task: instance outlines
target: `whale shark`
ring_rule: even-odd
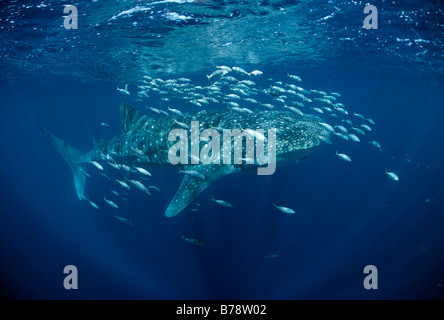
[[[72,171],[76,190],[79,199],[85,199],[85,185],[87,174],[84,167],[93,161],[95,165],[102,163],[105,170],[113,164],[114,168],[118,163],[126,163],[125,168],[135,174],[139,173],[131,168],[136,166],[148,168],[155,165],[176,167],[184,172],[191,170],[199,174],[199,178],[185,174],[181,184],[165,211],[166,217],[174,217],[182,211],[203,191],[216,181],[228,174],[255,169],[260,165],[256,163],[248,163],[244,160],[240,163],[193,163],[173,165],[170,161],[169,151],[176,142],[169,138],[170,131],[188,126],[195,120],[199,123],[199,133],[208,128],[223,129],[275,130],[276,138],[274,143],[275,161],[280,164],[294,163],[305,158],[329,139],[330,133],[326,128],[320,125],[321,121],[319,117],[307,114],[301,115],[284,109],[259,111],[252,113],[242,113],[229,109],[209,110],[164,116],[160,118],[154,118],[145,114],[126,103],[121,103],[120,107],[121,127],[121,133],[109,140],[94,139],[94,148],[87,152],[82,152],[68,143],[43,129],[39,128],[68,164]],[[199,141],[199,145],[205,145],[207,141]],[[265,147],[267,147],[269,139],[265,139]],[[245,154],[245,143],[242,147]],[[233,144],[230,148],[235,149]]]

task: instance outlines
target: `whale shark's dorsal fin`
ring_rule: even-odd
[[[170,203],[165,213],[166,217],[174,217],[190,204],[197,196],[215,181],[228,174],[235,172],[236,170],[233,165],[223,164],[215,165],[217,164],[202,164],[198,165],[191,165],[185,166],[185,170],[193,170],[202,174],[206,178],[202,179],[197,179],[186,174],[179,188]]]
[[[144,115],[136,109],[131,106],[128,104],[123,102],[120,106],[121,128],[122,132],[128,131],[134,123],[136,123],[138,119]]]

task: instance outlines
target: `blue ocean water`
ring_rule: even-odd
[[[378,29],[363,29],[364,1],[109,1],[42,1],[5,1],[0,4],[0,97],[1,202],[0,259],[1,294],[9,299],[440,299],[444,291],[444,185],[443,110],[444,94],[444,14],[439,1],[374,1],[378,11]],[[258,176],[255,171],[228,175],[210,186],[196,200],[201,206],[191,206],[171,219],[163,214],[182,180],[176,169],[152,166],[150,182],[161,189],[149,196],[132,189],[116,210],[102,200],[117,185],[96,173],[87,179],[86,194],[100,206],[99,211],[77,197],[70,169],[37,127],[42,127],[83,151],[92,150],[94,137],[110,139],[120,133],[119,103],[125,102],[156,118],[145,106],[166,110],[168,106],[187,112],[227,107],[219,104],[197,107],[185,101],[163,101],[154,92],[147,98],[139,94],[144,75],[156,79],[189,78],[193,86],[206,86],[212,83],[205,77],[222,65],[264,72],[259,76],[234,76],[255,81],[257,87],[268,88],[275,82],[290,83],[288,74],[299,75],[301,88],[339,93],[352,121],[356,112],[372,119],[375,123],[358,144],[335,137],[302,162],[279,167],[272,176]],[[63,268],[74,264],[78,271],[78,290],[65,290]],[[78,9],[78,29],[64,29],[64,7],[70,3]],[[378,269],[378,289],[365,290],[363,269],[372,264]],[[294,209],[294,215],[285,214],[272,206],[272,202]],[[211,196],[231,202],[233,209],[220,206],[211,200]],[[336,156],[336,151],[349,155],[353,161],[347,163]],[[199,246],[183,240],[181,235],[205,242]],[[133,227],[114,218],[115,214],[132,220]],[[397,173],[399,181],[390,180],[385,170]],[[115,90],[127,85],[130,96]],[[380,142],[381,150],[368,143],[371,139]],[[110,124],[110,130],[100,125],[101,121]],[[327,111],[320,118],[331,121]]]

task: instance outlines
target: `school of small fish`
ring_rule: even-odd
[[[293,112],[297,115],[302,115],[311,113],[324,118],[319,124],[331,133],[331,137],[359,144],[365,136],[372,131],[375,124],[374,120],[358,113],[350,113],[338,99],[342,96],[338,93],[303,88],[301,77],[288,73],[286,81],[275,81],[271,79],[261,79],[261,83],[266,83],[265,87],[258,86],[255,81],[263,76],[263,72],[259,70],[253,70],[249,72],[240,67],[217,66],[213,72],[209,73],[200,85],[194,84],[192,80],[188,78],[166,79],[156,78],[146,75],[137,84],[137,101],[143,104],[155,116],[183,115],[178,106],[186,106],[187,111],[192,111],[196,108],[215,109],[227,108],[240,113],[253,113],[257,110],[284,108]],[[152,185],[147,187],[145,181],[151,178],[151,173],[145,168],[139,166],[135,163],[131,164],[119,164],[110,155],[102,157],[103,163],[95,161],[90,161],[90,165],[95,168],[97,172],[115,183],[121,189],[131,190],[136,189],[151,196],[151,189],[161,192],[159,188]],[[111,196],[102,199],[109,206],[115,209],[119,209],[118,200],[110,199],[129,195],[124,192],[116,190],[111,190]],[[199,172],[192,170],[184,170],[179,173],[198,179],[205,179]],[[266,139],[254,130],[240,128],[246,133],[257,140]],[[111,167],[123,174],[123,178],[111,178],[106,167]],[[293,209],[271,203],[278,210],[286,214],[296,214]],[[334,156],[346,162],[351,162],[350,156],[337,150]],[[232,204],[224,200],[211,198],[210,200],[223,207],[232,208]],[[393,181],[399,181],[398,174],[386,170],[385,174]],[[125,95],[130,95],[129,86],[127,83],[124,88],[117,87],[117,91]],[[368,144],[382,151],[379,141],[369,140]],[[115,215],[117,219],[129,225],[135,225],[129,219]],[[203,242],[182,236],[182,240],[201,245]],[[186,130],[190,129],[189,125],[175,120],[177,125]],[[329,138],[320,136],[319,140],[327,144],[333,143]],[[141,160],[146,156],[142,151],[133,149]],[[85,197],[92,207],[99,209],[98,205]],[[100,125],[111,130],[112,126],[105,122]],[[157,102],[156,107],[146,106],[153,101]],[[85,176],[90,177],[89,173],[84,170]],[[198,208],[191,208],[190,211],[198,211]],[[132,174],[138,178],[129,178]],[[165,107],[160,109],[159,103]],[[213,128],[219,130],[223,128]]]

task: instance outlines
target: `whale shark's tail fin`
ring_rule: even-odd
[[[84,195],[85,182],[86,178],[83,169],[80,164],[85,159],[85,154],[80,151],[74,147],[70,145],[63,140],[51,134],[45,130],[39,127],[39,128],[52,144],[61,155],[70,167],[73,173],[75,186],[79,199],[83,199]]]

